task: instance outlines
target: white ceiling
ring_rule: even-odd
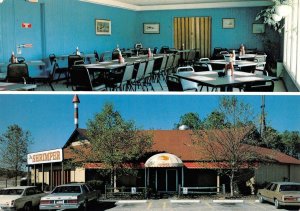
[[[240,7],[251,7],[264,6],[268,6],[273,4],[272,0],[79,0],[81,1],[110,6],[115,7],[123,8],[131,10],[141,11],[148,10],[160,10],[181,9],[187,9],[210,8],[217,8]]]

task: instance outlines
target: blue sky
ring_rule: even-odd
[[[173,129],[175,123],[179,121],[180,116],[188,112],[197,112],[201,119],[205,118],[208,114],[217,108],[220,95],[166,95],[106,94],[79,94],[80,101],[79,108],[79,128],[86,128],[86,123],[88,119],[92,119],[94,115],[102,110],[103,104],[110,101],[126,120],[134,120],[137,126],[143,129]],[[0,94],[0,132],[2,135],[9,125],[16,124],[31,132],[34,143],[30,148],[30,152],[53,149],[62,147],[70,136],[74,129],[74,111],[72,101],[74,94]],[[300,95],[267,95],[266,100],[267,123],[279,131],[290,130],[300,131]],[[237,98],[251,105],[256,113],[260,112],[261,95],[242,95]]]

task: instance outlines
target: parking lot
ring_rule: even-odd
[[[247,200],[225,201],[201,200],[180,200],[163,199],[159,200],[142,200],[132,201],[128,200],[120,201],[115,202],[103,201],[91,206],[87,209],[90,211],[108,210],[113,211],[139,211],[146,210],[153,211],[157,210],[176,211],[207,211],[211,210],[226,211],[268,211],[277,210],[272,204],[266,203],[262,204],[255,200]],[[299,210],[299,207],[285,207],[279,210]]]

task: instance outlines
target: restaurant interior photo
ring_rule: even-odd
[[[0,0],[0,91],[113,91],[166,92],[170,91],[213,92],[298,92],[300,87],[300,60],[298,31],[300,27],[300,2],[296,0],[202,0],[75,0]]]

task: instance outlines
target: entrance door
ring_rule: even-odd
[[[177,170],[175,169],[168,169],[166,173],[167,174],[166,177],[166,182],[167,186],[166,188],[168,192],[173,192],[177,191]]]

